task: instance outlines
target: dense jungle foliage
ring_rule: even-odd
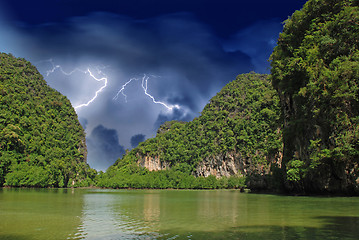
[[[280,114],[279,101],[267,75],[251,73],[240,75],[232,82],[228,84],[207,104],[199,117],[188,123],[173,121],[164,123],[159,129],[156,137],[145,141],[121,158],[100,177],[99,185],[109,187],[126,187],[130,178],[134,178],[133,173],[140,177],[144,183],[155,182],[154,186],[162,188],[169,186],[175,188],[188,188],[203,188],[198,181],[214,181],[210,184],[214,189],[221,185],[231,188],[234,184],[230,183],[237,176],[239,182],[243,183],[242,174],[229,179],[225,178],[216,180],[214,176],[209,179],[201,178],[195,179],[194,175],[198,162],[203,161],[208,157],[214,156],[228,152],[237,152],[245,161],[249,161],[254,165],[260,165],[267,166],[270,156],[275,156],[281,149],[281,133],[279,127],[279,120]],[[138,160],[145,157],[159,158],[163,162],[168,163],[171,167],[170,171],[162,170],[157,173],[147,171],[138,167]],[[163,185],[158,185],[157,182],[163,182]]]
[[[289,190],[309,192],[341,192],[346,193],[359,192],[358,184],[359,170],[359,38],[359,0],[309,0],[301,10],[296,12],[285,23],[284,29],[279,38],[271,58],[272,73],[271,78],[274,86],[278,91],[283,111],[284,121],[283,137],[284,141],[284,163],[287,186]]]
[[[65,187],[71,185],[87,185],[90,177],[94,177],[96,171],[89,168],[86,162],[86,150],[84,130],[77,120],[77,116],[68,99],[55,90],[49,87],[36,68],[24,59],[16,58],[11,55],[0,53],[0,186],[53,187]]]

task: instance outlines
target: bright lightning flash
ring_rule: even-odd
[[[103,81],[104,85],[96,91],[94,96],[90,100],[85,103],[75,106],[74,107],[76,110],[83,107],[87,107],[90,104],[95,101],[99,94],[106,88],[108,83],[108,79],[106,75],[99,69],[105,67],[96,67],[97,74],[104,77],[97,78],[88,67],[86,71],[78,68],[76,68],[70,72],[64,71],[61,65],[55,65],[52,59],[50,59],[45,62],[50,62],[53,68],[45,72],[47,77],[52,74],[56,71],[60,71],[63,75],[69,76],[75,73],[75,72],[79,72],[84,74],[88,74],[91,78],[97,81]],[[158,101],[148,92],[148,80],[151,77],[145,74],[142,78],[132,78],[124,84],[123,84],[121,88],[113,99],[115,100],[118,99],[120,92],[124,97],[127,103],[127,96],[124,92],[128,84],[129,84],[133,81],[137,81],[141,80],[141,86],[143,90],[145,95],[151,99],[153,103],[162,105],[168,110],[170,111],[174,109],[178,109],[182,108],[177,104],[173,105]]]
[[[87,71],[91,77],[97,81],[104,81],[104,85],[99,89],[96,91],[95,96],[86,103],[73,107],[76,109],[87,106],[91,103],[97,98],[99,93],[103,91],[107,86],[108,79],[107,79],[106,75],[103,74],[101,70],[97,69],[97,72],[104,75],[104,77],[100,78],[96,78],[90,70],[88,67]]]
[[[142,76],[142,82],[141,86],[146,96],[147,96],[151,99],[153,103],[162,105],[170,111],[174,109],[180,109],[180,106],[176,104],[174,105],[165,103],[160,101],[156,101],[156,100],[152,95],[147,92],[148,88],[148,81],[150,77],[150,76],[147,75],[145,73],[143,77]],[[120,93],[124,96],[126,103],[127,101],[127,96],[124,92],[127,85],[131,83],[133,81],[137,81],[141,79],[141,78],[131,78],[131,79],[124,84],[123,84],[121,88],[113,99],[116,100],[118,99]]]
[[[70,72],[65,72],[61,66],[59,65],[55,65],[52,60],[53,59],[48,60],[46,60],[52,64],[52,69],[46,71],[46,76],[48,76],[58,70],[63,74],[69,76],[75,73],[76,72],[80,72],[84,74],[89,74],[91,78],[92,78],[97,81],[103,81],[104,85],[96,91],[94,96],[87,102],[76,106],[74,106],[75,110],[80,109],[78,108],[86,107],[94,101],[98,97],[99,93],[103,91],[107,86],[108,80],[107,76],[100,70],[100,67],[96,67],[97,74],[103,76],[102,78],[98,78],[91,72],[90,68],[87,68],[87,70],[83,70],[78,68],[76,68]]]

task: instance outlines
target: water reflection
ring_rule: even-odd
[[[147,222],[151,223],[159,222],[160,218],[160,196],[159,194],[155,194],[151,193],[149,194],[145,194],[144,197],[143,212],[144,220]]]
[[[359,214],[358,198],[330,198],[294,197],[266,195],[243,194],[236,191],[188,191],[160,190],[95,190],[84,195],[83,221],[79,228],[78,237],[85,239],[262,239],[358,239],[358,217],[348,217],[352,214]]]
[[[317,218],[325,222],[325,224],[322,231],[331,232],[333,233],[331,235],[334,240],[335,236],[338,239],[359,239],[359,216],[321,216]]]
[[[152,237],[156,235],[153,233],[153,223],[158,222],[160,210],[159,195],[145,194],[138,192],[121,191],[111,190],[93,190],[84,195],[84,204],[82,216],[82,224],[78,227],[78,231],[71,239],[135,239],[141,237],[148,236]]]
[[[246,212],[247,199],[243,198],[239,199],[239,196],[236,191],[235,193],[227,191],[199,191],[196,195],[197,200],[196,209],[198,225],[197,227],[192,229],[191,231],[196,231],[199,229],[203,229],[203,224],[207,225],[209,231],[216,231],[223,227],[223,225],[231,226],[235,226],[237,222],[245,218]]]
[[[326,198],[244,194],[237,191],[187,191],[165,190],[138,190],[48,189],[1,189],[0,194],[0,239],[23,240],[37,239],[41,240],[54,239],[193,239],[342,239],[348,240],[359,239],[359,198]]]

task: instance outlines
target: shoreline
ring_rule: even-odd
[[[186,190],[186,191],[190,190],[197,191],[237,191],[244,194],[272,195],[283,196],[306,197],[322,197],[326,198],[343,197],[359,197],[359,195],[354,195],[338,193],[329,194],[321,193],[312,193],[308,194],[302,193],[292,193],[275,191],[263,190],[252,190],[247,188],[243,189],[233,189],[223,188],[211,189],[189,188],[184,189],[168,188],[110,188],[93,186],[87,187],[77,187],[57,188],[53,188],[49,187],[45,188],[37,187],[14,187],[4,186],[0,188],[0,190],[7,189],[29,189],[40,190],[44,189],[55,190],[72,190],[76,189],[89,190],[126,190],[130,191],[135,190],[158,190],[179,191]]]

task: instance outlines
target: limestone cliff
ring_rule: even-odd
[[[271,160],[268,160],[268,164],[258,164],[254,163],[248,158],[243,158],[240,153],[234,152],[227,152],[214,156],[209,156],[198,163],[192,174],[198,177],[199,176],[207,177],[211,175],[215,176],[217,178],[234,176],[243,176],[248,177],[247,187],[258,190],[271,188],[270,184],[271,168],[272,166],[280,168],[282,159],[281,153]],[[137,164],[142,167],[144,167],[151,171],[167,170],[171,168],[170,163],[163,161],[161,161],[159,157],[154,157],[146,156],[142,157],[138,155],[138,159]]]
[[[170,168],[170,164],[164,161],[161,161],[159,157],[154,157],[146,156],[140,157],[139,155],[137,163],[139,166],[147,168],[150,171],[154,171],[165,170]]]

